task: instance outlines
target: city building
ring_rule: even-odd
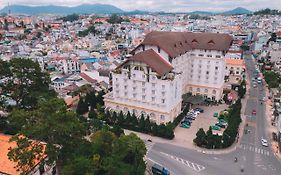
[[[225,57],[232,43],[232,38],[229,34],[206,33],[176,32],[159,32],[155,31],[147,34],[143,42],[132,51],[133,56],[115,69],[112,73],[112,92],[105,95],[105,105],[108,110],[120,111],[133,113],[138,116],[142,114],[147,115],[158,124],[173,121],[176,116],[181,112],[181,107],[182,95],[189,92],[193,95],[201,95],[214,101],[219,101],[222,97],[224,80],[226,73],[225,69],[226,65]]]

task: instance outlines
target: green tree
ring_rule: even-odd
[[[58,169],[61,169],[61,167],[66,158],[74,152],[78,144],[80,144],[84,135],[86,134],[86,130],[85,126],[81,123],[73,112],[68,112],[65,104],[63,100],[61,99],[54,98],[40,104],[39,108],[35,110],[31,111],[27,113],[23,113],[22,116],[26,120],[26,124],[21,129],[20,133],[24,135],[28,139],[38,140],[46,143],[46,148],[39,153],[40,154],[42,153],[47,155],[48,159],[47,163],[52,163],[56,161]],[[20,152],[14,150],[19,149],[17,147],[10,149],[10,159],[15,160],[18,156],[26,154],[24,150]],[[17,163],[20,165],[26,164],[28,166],[28,159],[24,159]],[[12,118],[16,116],[12,115],[8,117]],[[17,154],[12,154],[14,152]],[[29,146],[32,148],[32,145]]]
[[[5,98],[3,99],[10,99],[14,100],[16,104],[16,108],[32,109],[36,107],[39,101],[49,99],[56,95],[54,92],[49,90],[50,79],[48,74],[42,72],[38,63],[28,59],[13,58],[9,63],[1,61],[0,63],[0,67],[8,66],[9,70],[5,68],[2,70],[0,72],[2,78],[6,77],[6,82],[1,84],[0,86],[2,89],[2,94]]]
[[[95,175],[96,169],[95,171],[94,161],[86,157],[80,156],[79,157],[75,157],[72,161],[71,159],[71,163],[67,163],[64,167],[62,171],[62,175],[79,175],[77,174],[86,175]]]
[[[238,95],[241,99],[242,98],[245,96],[246,92],[246,84],[245,80],[243,80],[240,85],[238,89]]]
[[[112,14],[108,20],[107,21],[108,23],[113,24],[119,24],[124,21],[124,19],[116,14]]]
[[[207,142],[206,143],[207,139],[207,136],[203,128],[201,128],[197,131],[196,136],[196,137],[193,141],[196,145],[200,147],[202,146],[206,146]]]
[[[278,73],[271,71],[265,71],[264,74],[265,80],[270,88],[275,88],[279,87],[279,86],[281,82],[281,77]]]
[[[91,119],[97,119],[97,115],[94,109],[92,107],[88,114],[88,117]]]
[[[207,148],[212,149],[210,148],[214,148],[215,144],[214,136],[212,132],[212,128],[210,126],[209,129],[206,133],[207,147]]]
[[[77,114],[82,115],[88,112],[89,108],[87,103],[85,101],[83,97],[80,97],[80,99],[77,105],[76,112]]]

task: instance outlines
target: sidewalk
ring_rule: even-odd
[[[279,150],[278,142],[274,141],[273,140],[271,133],[273,132],[278,133],[277,127],[272,125],[271,122],[271,117],[273,112],[271,107],[272,103],[268,98],[269,96],[269,90],[267,87],[265,90],[265,96],[267,97],[266,106],[266,117],[267,115],[266,119],[268,127],[267,128],[268,131],[271,144],[271,148],[273,152],[277,157],[277,159],[278,157],[280,161],[281,159],[281,154]],[[267,83],[264,84],[267,85]]]

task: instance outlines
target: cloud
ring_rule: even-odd
[[[281,4],[280,0],[103,0],[102,3],[105,4],[109,4],[114,5],[124,10],[133,10],[137,9],[142,10],[157,11],[178,12],[176,11],[187,12],[199,10],[218,11],[222,11],[232,9],[236,7],[244,7],[253,10],[267,8],[281,9]],[[92,3],[90,4],[99,3],[102,1],[98,0],[39,0],[0,0],[0,8],[2,8],[10,3],[10,5],[15,5],[15,4],[36,6],[37,5],[55,5],[74,6],[86,3]]]

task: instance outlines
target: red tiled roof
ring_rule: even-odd
[[[156,72],[161,76],[162,76],[169,72],[173,69],[172,65],[170,64],[163,58],[152,49],[151,49],[138,53],[130,58],[119,66],[116,68],[118,68],[126,64],[131,61],[136,61],[143,62],[153,69]]]
[[[91,77],[84,73],[80,73],[80,76],[85,80],[91,83],[95,83],[98,81],[96,80],[91,78]]]
[[[210,33],[203,33],[181,32],[167,32],[153,31],[146,35],[146,36],[143,42],[137,48],[141,46],[142,45],[151,45],[158,46],[166,52],[173,58],[185,53],[190,50],[195,49],[204,49],[213,50],[228,51],[233,40],[233,39],[230,35],[226,34]],[[198,42],[191,42],[195,40]],[[132,52],[134,53],[134,49]]]

